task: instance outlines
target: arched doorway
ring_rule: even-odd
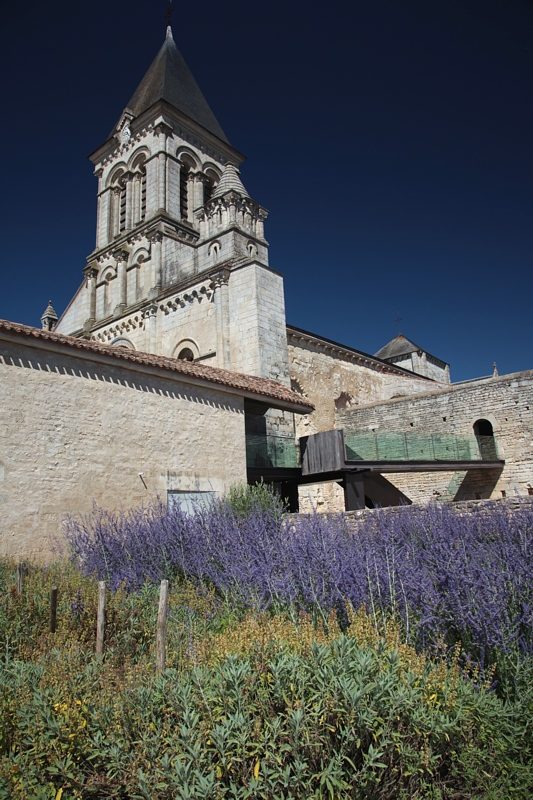
[[[498,458],[492,423],[488,420],[483,418],[476,421],[473,426],[474,433],[476,438],[481,458],[484,461],[494,461]]]

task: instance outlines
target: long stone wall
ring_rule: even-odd
[[[164,502],[170,490],[224,492],[233,483],[246,480],[243,398],[227,392],[185,382],[181,376],[170,376],[126,364],[116,365],[43,349],[30,342],[29,346],[2,341],[0,351],[0,555],[44,560],[50,558],[61,543],[61,524],[65,514],[89,512],[94,502],[107,508],[128,508],[160,497]]]
[[[453,509],[460,514],[489,513],[495,509],[503,509],[507,513],[512,514],[516,511],[524,508],[533,510],[533,497],[525,497],[503,498],[492,500],[461,501],[453,503]],[[360,525],[377,513],[381,510],[367,509],[353,511],[333,512],[326,515],[335,518],[343,518],[348,529],[356,532]],[[399,506],[386,508],[382,511],[387,514],[397,514],[408,513],[417,506]],[[288,526],[304,519],[310,515],[303,513],[297,514],[287,514],[284,518]],[[446,503],[441,505],[450,505]]]
[[[508,496],[525,496],[533,485],[533,370],[457,385],[424,394],[372,404],[361,408],[338,409],[335,427],[350,431],[394,432],[450,434],[462,437],[474,437],[473,424],[480,419],[487,419],[492,425],[499,455],[506,462],[502,472],[495,470],[475,470],[467,472],[407,473],[388,474],[386,477],[415,502],[424,502],[430,499],[459,500]]]

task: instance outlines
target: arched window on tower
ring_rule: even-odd
[[[144,163],[141,169],[141,196],[140,201],[141,209],[141,213],[140,215],[141,221],[144,221],[146,217],[146,169]]]
[[[119,218],[119,232],[125,231],[126,227],[126,210],[127,196],[126,181],[124,177],[120,184],[120,195]]]
[[[131,210],[132,224],[135,225],[145,220],[146,214],[146,153],[141,153],[132,161],[131,172],[131,200],[132,208]]]
[[[180,214],[181,218],[187,218],[188,208],[188,189],[189,169],[183,164],[180,171]]]
[[[193,210],[194,200],[191,195],[192,191],[191,182],[191,172],[196,168],[193,160],[187,153],[183,153],[179,156],[180,168],[180,213],[181,219],[188,219],[190,214]]]
[[[204,206],[209,202],[212,196],[214,189],[218,183],[219,179],[219,176],[215,170],[211,168],[207,168],[205,171],[204,186]]]
[[[125,204],[126,196],[125,191],[124,172],[122,169],[115,172],[110,181],[109,185],[111,196],[109,214],[109,238],[110,240],[117,236],[123,229],[121,226],[123,215],[125,223]],[[124,214],[122,214],[122,207],[124,210]]]
[[[490,421],[486,419],[479,419],[474,423],[473,428],[482,461],[493,461],[498,459],[496,443],[494,436],[493,427]]]

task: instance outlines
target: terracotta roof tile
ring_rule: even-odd
[[[103,355],[119,360],[151,367],[156,367],[188,377],[228,387],[243,392],[263,396],[279,403],[292,405],[298,413],[309,413],[315,407],[300,395],[273,380],[235,372],[193,362],[182,361],[172,358],[109,345],[102,344],[75,337],[68,336],[5,320],[0,320],[0,331],[55,343],[77,350]]]

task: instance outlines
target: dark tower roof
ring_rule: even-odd
[[[436,363],[445,367],[447,362],[431,354],[427,350],[406,337],[400,333],[374,354],[378,358],[392,363],[401,358],[415,352],[424,353],[436,362]]]
[[[137,117],[155,103],[161,100],[168,102],[184,114],[223,141],[229,143],[220,125],[214,115],[184,59],[175,44],[170,26],[168,26],[165,40],[160,50],[141,81],[127,105],[127,109]]]
[[[400,334],[390,341],[377,352],[375,356],[384,360],[412,353],[424,349],[415,344],[402,334]]]

